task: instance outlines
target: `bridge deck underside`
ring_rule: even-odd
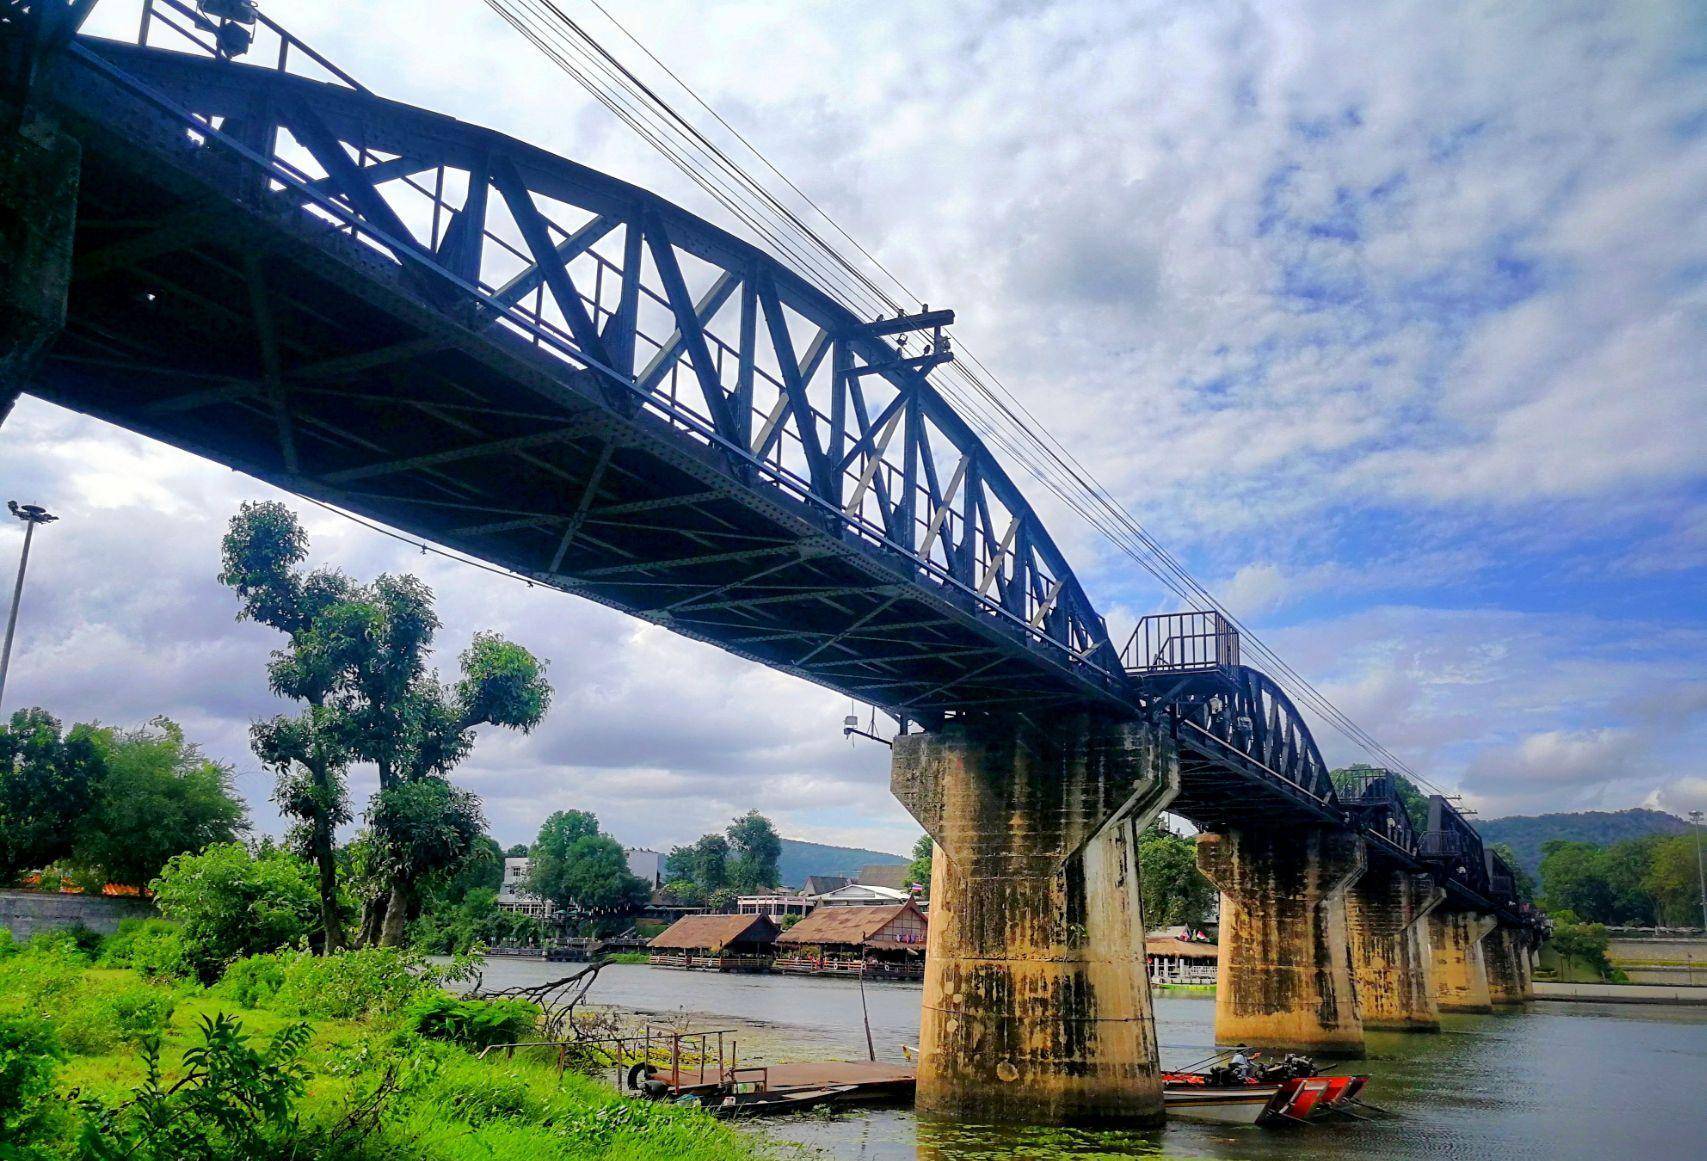
[[[393,263],[294,208],[272,215],[228,196],[230,165],[187,146],[181,127],[150,124],[137,112],[133,124],[69,118],[85,149],[68,326],[32,393],[204,455],[287,489],[312,496],[928,723],[945,711],[1079,704],[1087,688],[957,594],[918,584],[906,559],[845,537],[828,518],[778,490],[746,482],[710,447],[687,444],[656,417],[614,409],[590,377],[540,356],[518,334],[446,322]]]

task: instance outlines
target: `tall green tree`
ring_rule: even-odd
[[[734,861],[730,871],[730,885],[747,892],[766,889],[778,884],[781,841],[771,821],[755,809],[750,811],[732,821],[726,831]]]
[[[724,835],[713,833],[702,836],[693,846],[693,880],[702,892],[709,893],[729,885],[729,841]]]
[[[258,753],[296,783],[281,787],[280,803],[302,811],[321,871],[323,916],[329,922],[337,866],[329,846],[341,809],[342,762],[366,761],[378,768],[380,789],[366,814],[374,846],[369,864],[383,875],[383,889],[363,901],[362,939],[397,946],[404,941],[406,924],[420,909],[420,892],[437,878],[456,873],[481,831],[478,804],[440,784],[472,750],[478,726],[492,725],[529,731],[541,720],[552,698],[543,663],[524,648],[492,633],[479,633],[460,657],[460,677],[452,684],[441,683],[427,664],[439,623],[430,589],[413,576],[382,575],[360,586],[333,572],[301,573],[308,543],[291,511],[271,502],[244,506],[227,533],[223,578],[244,601],[241,615],[281,629],[291,640],[269,669],[277,691],[307,703],[308,710],[288,728],[258,730]],[[447,813],[435,821],[420,813],[434,803]]]
[[[1176,834],[1161,825],[1158,819],[1145,827],[1139,836],[1138,849],[1142,911],[1145,924],[1156,927],[1178,925],[1197,927],[1206,923],[1216,901],[1216,889],[1197,869],[1194,839]]]
[[[94,727],[78,726],[63,735],[59,721],[42,709],[16,710],[8,723],[0,726],[0,883],[9,884],[24,873],[40,869],[71,854],[76,823],[91,809],[105,773],[105,749],[97,743]]]
[[[611,836],[601,833],[596,815],[581,810],[558,811],[547,818],[532,849],[529,890],[564,909],[596,912],[619,910],[643,904],[650,895],[646,882],[630,872],[624,847]]]
[[[249,829],[246,808],[234,791],[232,768],[205,756],[174,721],[159,717],[144,728],[126,731],[107,728],[93,729],[88,736],[101,751],[105,771],[89,810],[74,826],[75,838],[68,862],[84,882],[114,882],[140,887],[150,882],[174,855],[199,851],[211,844],[231,842]]]
[[[919,883],[927,894],[930,890],[933,865],[934,842],[928,834],[919,837],[914,844],[911,860],[907,866],[906,876],[909,881]]]

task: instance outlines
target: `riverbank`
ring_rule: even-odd
[[[1707,1007],[1707,986],[1660,985],[1656,984],[1578,983],[1550,981],[1535,981],[1535,998],[1540,1001],[1673,1005]]]
[[[132,969],[100,967],[73,947],[42,945],[0,953],[0,1138],[22,1158],[121,1156],[158,1161],[185,1156],[184,1141],[209,1147],[197,1157],[455,1161],[499,1157],[640,1161],[749,1161],[767,1155],[762,1144],[698,1112],[625,1099],[607,1083],[557,1070],[550,1061],[526,1056],[478,1058],[473,1051],[441,1037],[466,1015],[464,1039],[478,1041],[477,1021],[504,1012],[470,1005],[461,1008],[444,992],[403,983],[386,957],[364,952],[339,958],[349,970],[321,971],[311,996],[290,989],[288,963],[269,956],[241,962],[213,989],[174,979],[148,979]],[[351,1010],[349,1018],[323,1012]]]

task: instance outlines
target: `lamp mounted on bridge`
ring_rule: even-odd
[[[250,29],[257,21],[257,8],[255,0],[198,0],[197,7],[202,16],[219,22],[213,29],[220,57],[228,59],[243,55],[252,44],[253,34]]]

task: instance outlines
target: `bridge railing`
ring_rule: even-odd
[[[1139,621],[1122,654],[1123,667],[1129,672],[1144,673],[1228,670],[1240,664],[1239,633],[1221,613],[1213,611],[1188,611],[1147,616]]]

